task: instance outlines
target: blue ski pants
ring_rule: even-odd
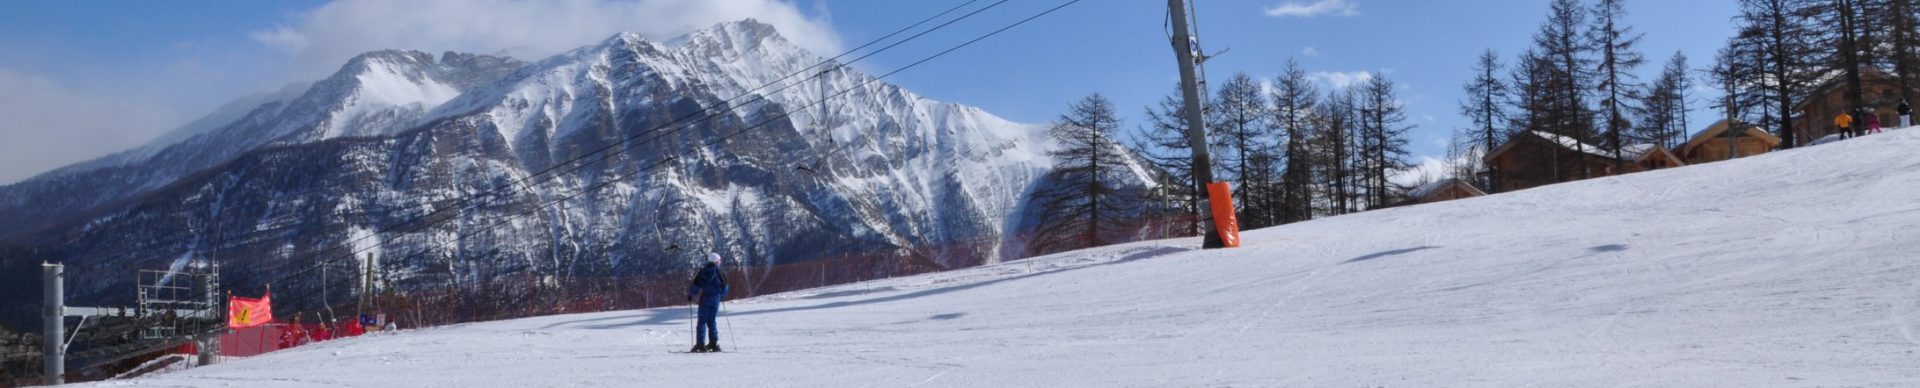
[[[698,308],[697,325],[694,334],[696,344],[707,343],[714,344],[718,344],[718,332],[715,324],[718,311],[718,302],[713,303],[701,303]],[[703,330],[708,340],[704,342],[700,341]]]

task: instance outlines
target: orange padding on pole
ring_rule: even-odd
[[[1214,182],[1207,185],[1209,195],[1211,210],[1224,247],[1238,247],[1240,243],[1238,232],[1238,225],[1232,201],[1230,188],[1228,182]]]

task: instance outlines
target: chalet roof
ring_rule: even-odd
[[[1656,144],[1636,144],[1623,147],[1622,153],[1631,156],[1629,160],[1638,163],[1655,156],[1664,156],[1678,165],[1684,166],[1685,162],[1679,157],[1666,148]],[[1627,150],[1635,150],[1630,152]]]
[[[1835,89],[1843,87],[1846,83],[1845,71],[1835,70],[1817,77],[1811,88],[1796,97],[1797,103],[1794,107],[1794,111],[1804,111],[1806,107],[1818,101],[1811,96],[1823,96],[1832,93]],[[1862,66],[1860,70],[1862,82],[1871,82],[1896,79],[1893,75],[1884,70],[1871,66]]]
[[[1582,142],[1572,138],[1555,134],[1539,131],[1528,131],[1528,133],[1556,144],[1562,148],[1570,151],[1583,152],[1592,155],[1609,158],[1615,157],[1610,152],[1606,152],[1599,146]]]
[[[1620,151],[1623,159],[1635,161],[1642,160],[1650,154],[1655,153],[1659,147],[1654,144],[1634,144],[1623,146]]]
[[[1736,127],[1742,128],[1738,132],[1741,136],[1758,138],[1770,147],[1778,146],[1783,140],[1761,129],[1755,125],[1741,121],[1735,121],[1730,126],[1727,120],[1723,119],[1718,121],[1691,137],[1680,149],[1683,153],[1709,140],[1721,137],[1731,128]]]
[[[1482,191],[1465,182],[1455,178],[1447,178],[1425,184],[1420,186],[1409,192],[1409,196],[1416,199],[1423,199],[1439,193],[1450,187],[1458,186],[1476,196],[1487,195]]]
[[[1618,156],[1612,152],[1599,146],[1578,141],[1569,137],[1538,131],[1527,131],[1520,134],[1528,134],[1556,145],[1568,151],[1580,152],[1606,159],[1618,159],[1634,162],[1639,162],[1652,155],[1666,154],[1671,155],[1670,151],[1656,144],[1635,144],[1623,146]],[[1514,143],[1512,138],[1508,142],[1486,156],[1482,160],[1490,160],[1510,149]]]

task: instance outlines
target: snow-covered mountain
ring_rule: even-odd
[[[523,65],[509,58],[452,53],[436,58],[419,52],[379,51],[354,58],[336,74],[319,82],[291,84],[273,93],[246,97],[222,106],[210,114],[163,135],[141,147],[58,169],[12,185],[0,186],[0,237],[15,236],[67,219],[80,212],[148,193],[196,172],[210,169],[244,154],[269,145],[298,145],[336,137],[389,135],[416,127],[426,110],[459,93],[481,85]]]
[[[149,145],[0,189],[0,216],[61,220],[55,224],[0,224],[0,232],[22,236],[51,257],[67,259],[75,300],[124,300],[128,268],[158,268],[208,256],[216,242],[229,284],[243,286],[311,265],[312,253],[358,239],[404,287],[452,285],[507,274],[606,276],[676,269],[712,250],[757,266],[860,253],[888,252],[947,267],[1018,256],[1024,201],[1052,164],[1044,126],[1010,122],[972,107],[930,100],[843,66],[828,66],[823,80],[780,79],[824,60],[788,42],[769,25],[750,20],[713,26],[664,42],[627,34],[531,63],[483,55],[380,51],[357,56],[328,79],[255,99],[263,102],[228,123],[229,109],[177,132],[177,143]],[[424,222],[381,230],[443,209],[463,208]],[[842,94],[823,106],[807,107],[824,93]]]
[[[688,311],[681,307],[551,316],[404,331],[326,342],[227,363],[97,386],[220,387],[238,381],[276,386],[357,386],[393,384],[476,387],[632,385],[998,387],[1002,386],[1299,387],[1741,387],[1914,386],[1920,322],[1920,208],[1913,199],[1920,183],[1920,126],[1851,140],[1734,160],[1575,182],[1469,199],[1359,213],[1250,231],[1241,248],[1199,251],[1197,239],[1151,241],[1064,253],[992,266],[763,296],[726,305],[719,356],[669,354],[691,344]]]

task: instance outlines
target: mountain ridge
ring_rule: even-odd
[[[535,62],[472,54],[385,50],[362,54],[291,100],[268,102],[220,129],[193,136],[168,149],[204,148],[223,136],[254,136],[225,144],[246,146],[226,160],[165,180],[170,170],[144,175],[166,183],[65,213],[73,216],[27,234],[32,245],[73,267],[76,300],[118,301],[115,268],[173,267],[184,261],[218,260],[239,288],[289,273],[331,255],[314,255],[349,243],[378,257],[377,264],[411,288],[458,285],[509,274],[552,276],[620,276],[676,269],[712,250],[757,267],[851,254],[895,255],[944,268],[1020,257],[1027,196],[1045,182],[1053,143],[1040,125],[1014,123],[969,106],[930,100],[842,65],[828,66],[819,79],[782,79],[822,60],[780,37],[770,26],[752,20],[724,23],[659,43],[628,32]],[[460,208],[417,230],[393,227],[402,221]],[[312,280],[275,284],[276,291],[318,286]],[[117,170],[94,181],[146,173]],[[813,105],[826,92],[843,94],[826,104]],[[657,252],[667,245],[687,248],[679,252]]]

